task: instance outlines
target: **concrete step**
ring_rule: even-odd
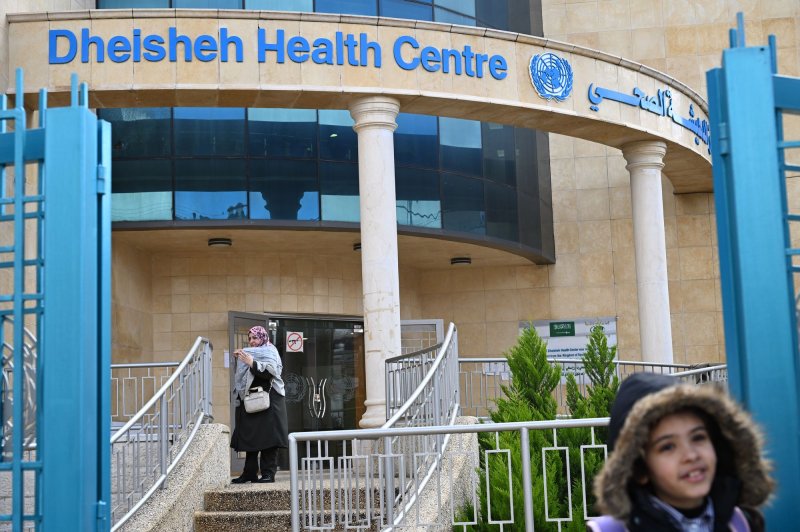
[[[270,532],[285,532],[291,530],[291,513],[286,511],[252,511],[246,512],[203,511],[194,513],[194,532],[227,532],[240,530]]]
[[[228,532],[240,530],[267,532],[286,532],[291,530],[291,513],[283,511],[255,511],[247,512],[201,511],[194,514],[194,532]],[[343,524],[337,523],[335,527],[326,530],[345,531]],[[380,530],[379,526],[375,525],[369,529],[358,528],[358,530]],[[329,526],[330,520],[326,524],[319,523],[317,527]],[[325,519],[331,519],[327,514]],[[353,527],[349,530],[357,530]]]

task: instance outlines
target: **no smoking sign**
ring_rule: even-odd
[[[303,352],[303,344],[304,340],[303,336],[301,332],[287,332],[286,341],[286,353],[299,353]]]

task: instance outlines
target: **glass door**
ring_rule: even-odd
[[[359,420],[364,411],[365,394],[363,336],[363,322],[354,320],[316,319],[282,317],[270,319],[270,324],[275,332],[276,346],[283,357],[284,367],[283,373],[286,386],[286,401],[290,432],[348,429],[357,428]],[[333,456],[338,456],[341,450],[335,445],[329,449]],[[307,456],[305,446],[300,446],[299,457]]]
[[[355,318],[270,314],[262,315],[231,312],[229,316],[230,352],[247,344],[247,332],[251,326],[260,325],[268,327],[270,338],[282,356],[289,432],[299,432],[358,428],[358,422],[365,411],[366,389],[364,375],[363,320]],[[233,453],[231,459],[232,472],[241,471],[244,455],[240,457]],[[280,469],[288,469],[288,451],[279,454]],[[329,446],[330,456],[341,455],[341,444]],[[299,457],[306,457],[306,448],[303,444],[299,449]],[[232,426],[235,421],[232,390],[231,420]],[[233,365],[232,361],[230,382],[233,391]]]

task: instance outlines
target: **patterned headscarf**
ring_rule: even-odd
[[[261,346],[269,343],[269,339],[268,334],[266,330],[263,326],[253,326],[249,331],[249,335],[255,336],[259,339],[260,343],[257,345]]]

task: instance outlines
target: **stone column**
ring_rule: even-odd
[[[664,166],[663,159],[666,153],[666,144],[659,141],[640,141],[627,144],[621,148],[630,174],[632,211],[636,266],[640,337],[642,360],[648,362],[673,363],[673,350],[672,341],[663,207],[661,170]]]
[[[359,423],[362,428],[380,427],[386,420],[385,359],[401,354],[398,257],[393,132],[397,126],[395,119],[399,111],[399,102],[391,98],[379,96],[369,96],[354,101],[348,106],[355,123],[354,128],[358,136],[361,245],[366,385],[366,411]]]

